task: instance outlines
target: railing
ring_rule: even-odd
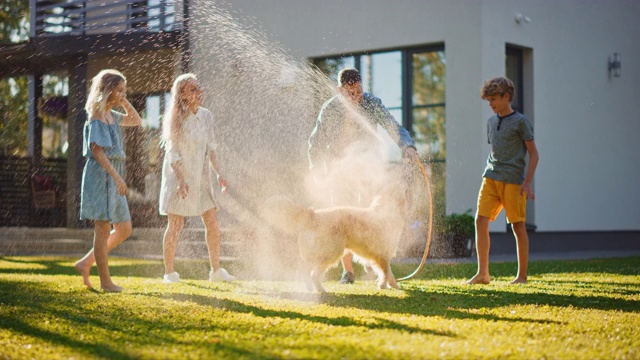
[[[13,157],[0,157],[0,227],[9,226],[13,227],[20,226],[35,226],[39,227],[54,226],[64,226],[66,219],[66,214],[64,202],[67,194],[66,178],[67,164],[66,159],[42,159],[38,164],[34,164],[31,158]],[[39,209],[35,201],[32,191],[34,174],[49,181],[48,189],[55,192],[55,204],[49,209]]]
[[[31,36],[89,35],[100,34],[108,34],[122,32],[156,32],[182,30],[182,12],[183,2],[179,0],[30,0],[31,16]]]

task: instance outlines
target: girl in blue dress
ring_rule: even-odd
[[[131,219],[127,202],[128,188],[124,180],[125,161],[126,157],[123,147],[121,126],[138,126],[142,123],[140,116],[126,98],[126,79],[119,71],[107,69],[102,71],[92,79],[92,83],[85,108],[88,117],[83,130],[83,155],[86,159],[82,180],[81,193],[80,219],[94,221],[95,229],[93,247],[82,259],[75,263],[75,267],[81,274],[86,286],[91,287],[89,279],[90,271],[94,261],[97,265],[102,290],[106,292],[121,292],[123,288],[114,284],[110,276],[108,264],[108,253],[120,243],[130,236],[132,229]],[[125,114],[114,111],[113,108],[120,106],[125,110]]]

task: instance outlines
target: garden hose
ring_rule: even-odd
[[[424,167],[419,159],[417,159],[417,163],[422,173],[426,186],[429,199],[429,212],[428,227],[427,238],[424,253],[421,261],[418,267],[414,272],[407,276],[396,280],[399,281],[398,282],[411,279],[417,275],[421,271],[425,264],[429,251],[431,241],[432,237],[433,213],[433,201],[431,189],[429,180],[426,172]]]

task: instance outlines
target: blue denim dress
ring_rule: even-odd
[[[106,124],[99,120],[92,120],[85,123],[83,131],[83,155],[87,158],[84,166],[81,189],[80,219],[106,221],[113,223],[127,222],[131,220],[128,204],[126,197],[117,193],[115,181],[94,158],[89,145],[94,143],[102,148],[111,163],[120,175],[124,178],[126,156],[124,152],[122,134],[120,124],[123,118],[122,114],[112,111],[112,115],[115,121],[112,125]]]

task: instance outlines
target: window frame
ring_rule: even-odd
[[[427,44],[416,46],[389,48],[373,50],[329,55],[309,58],[309,62],[316,66],[323,72],[323,69],[319,68],[318,62],[329,59],[336,59],[350,57],[354,57],[354,67],[362,73],[362,56],[371,56],[377,54],[400,51],[401,55],[401,69],[402,83],[401,87],[402,105],[402,119],[397,119],[408,132],[415,138],[415,133],[413,129],[413,114],[415,109],[428,108],[439,106],[444,107],[446,113],[446,100],[441,103],[418,105],[413,105],[413,70],[412,55],[418,53],[443,51],[446,59],[446,51],[444,42]],[[426,162],[445,162],[447,156],[435,159],[429,158]],[[398,107],[388,107],[388,110],[398,110]]]

